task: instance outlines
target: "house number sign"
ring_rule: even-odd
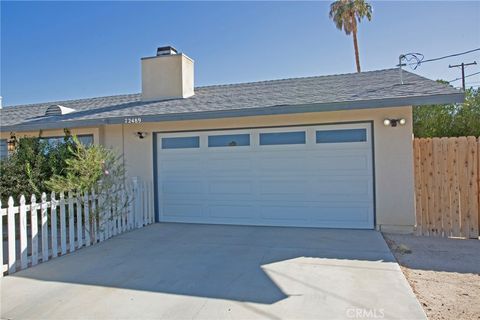
[[[142,122],[142,121],[141,117],[127,117],[129,118],[124,118],[124,123],[127,124],[137,124]]]

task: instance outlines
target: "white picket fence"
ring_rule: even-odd
[[[98,196],[94,192],[78,195],[61,193],[58,198],[53,192],[47,200],[47,195],[43,193],[39,202],[33,194],[29,205],[26,202],[25,196],[21,196],[19,204],[15,205],[14,200],[11,196],[5,209],[0,201],[1,212],[0,227],[2,234],[2,245],[0,245],[1,277],[6,273],[11,274],[76,250],[93,245],[130,230],[143,227],[154,222],[153,195],[153,187],[151,183],[139,181],[135,179],[122,188],[117,188],[113,194],[109,193],[109,197],[117,197],[118,201],[106,201],[104,196]]]

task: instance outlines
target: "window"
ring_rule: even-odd
[[[77,136],[78,140],[83,144],[87,146],[92,145],[93,143],[93,135],[79,135],[81,136]]]
[[[59,144],[64,143],[65,139],[65,136],[57,136],[55,137],[47,137],[41,138],[41,141],[46,141],[49,145],[53,146]],[[89,146],[93,144],[93,135],[78,135],[77,137],[79,141],[83,144],[87,146]]]
[[[8,155],[8,148],[7,139],[0,139],[0,160],[6,159]]]
[[[180,137],[162,138],[162,149],[174,149],[193,148],[199,148],[199,139],[198,135],[193,137]]]
[[[305,144],[306,140],[306,136],[304,131],[300,131],[296,132],[289,132],[267,133],[260,133],[260,145],[276,145],[299,144]]]
[[[355,142],[365,142],[367,139],[366,133],[366,129],[347,129],[343,130],[324,130],[316,131],[316,143],[334,143]]]
[[[243,146],[249,146],[250,144],[250,135],[248,134],[231,134],[229,135],[218,135],[208,136],[208,146],[211,147],[222,147]]]

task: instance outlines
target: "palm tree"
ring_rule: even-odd
[[[371,5],[363,0],[337,0],[330,5],[330,11],[329,15],[336,25],[339,30],[344,30],[347,35],[353,35],[357,72],[361,72],[357,37],[358,25],[365,16],[370,22],[372,15],[372,9]]]

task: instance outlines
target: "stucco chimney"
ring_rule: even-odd
[[[194,61],[190,58],[182,53],[178,53],[176,49],[170,46],[157,48],[157,55],[154,57],[146,57],[141,59],[142,65],[142,100],[147,101],[186,98],[194,95]]]

